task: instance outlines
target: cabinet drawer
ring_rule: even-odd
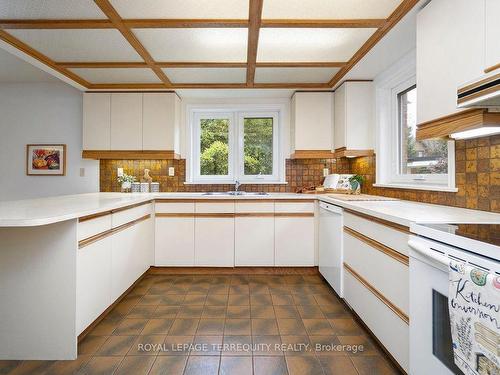
[[[119,210],[112,214],[112,227],[115,228],[121,225],[125,224],[143,217],[146,215],[151,214],[152,210],[152,203],[147,203],[138,206],[127,209]]]
[[[275,201],[275,212],[278,213],[314,213],[315,205],[314,201],[303,201],[297,200],[297,202],[285,202]]]
[[[174,202],[165,202],[155,203],[155,214],[162,213],[195,213],[195,202],[178,202],[172,201]]]
[[[373,293],[367,288],[355,277],[347,270],[344,274],[344,297],[346,301],[391,354],[407,373],[409,369],[409,326]]]
[[[215,213],[234,213],[235,206],[234,201],[231,200],[227,202],[222,201],[218,201],[196,202],[195,208],[196,214],[203,213],[208,213],[206,214]]]
[[[94,236],[105,231],[110,230],[112,225],[111,214],[107,214],[109,215],[100,216],[93,218],[80,218],[78,225],[78,241]]]
[[[235,206],[235,212],[238,213],[274,213],[274,201],[265,201],[259,202],[251,201],[247,201],[241,200],[243,201],[236,201]]]
[[[409,238],[409,228],[397,224],[389,223],[385,224],[377,218],[367,217],[367,218],[348,212],[344,210],[344,226],[350,228],[395,250],[407,256],[408,256],[409,252],[408,242]]]
[[[356,234],[344,229],[344,260],[351,268],[389,300],[406,314],[408,314],[409,308],[409,278],[408,259],[391,249],[378,245],[372,246],[356,236]]]

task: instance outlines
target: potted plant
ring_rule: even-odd
[[[134,176],[128,175],[124,173],[124,174],[118,177],[118,182],[122,184],[121,185],[122,192],[125,191],[125,192],[130,190],[133,182],[135,182],[136,178]]]
[[[351,189],[354,194],[359,194],[361,186],[364,181],[364,180],[363,176],[356,174],[349,178],[349,182],[351,187]]]

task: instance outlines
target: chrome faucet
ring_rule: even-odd
[[[241,184],[237,179],[235,182],[235,192],[238,193],[239,191],[239,187],[240,189]]]

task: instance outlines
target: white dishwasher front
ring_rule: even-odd
[[[343,209],[337,206],[324,202],[320,202],[319,207],[319,270],[322,275],[340,297],[343,297]]]

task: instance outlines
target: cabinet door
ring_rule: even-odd
[[[194,236],[195,221],[194,217],[157,217],[155,225],[155,266],[194,266],[194,249],[195,251]]]
[[[235,222],[235,266],[274,266],[274,218],[267,216],[243,217],[236,217]]]
[[[134,252],[136,250],[134,244],[136,242],[137,228],[136,226],[132,226],[124,230],[117,232],[111,236],[112,242],[112,262],[111,273],[112,277],[111,288],[112,301],[114,301],[130,287],[136,279],[134,263],[136,259]]]
[[[335,90],[334,97],[334,149],[338,149],[346,146],[346,92],[345,83]]]
[[[195,220],[195,266],[209,266],[230,267],[234,267],[234,217],[197,217]]]
[[[154,218],[149,218],[136,224],[136,234],[134,238],[135,260],[136,258],[134,273],[135,277],[133,281],[134,282],[154,264]]]
[[[111,150],[142,150],[142,103],[143,95],[136,93],[113,93],[111,96]]]
[[[175,113],[175,93],[145,93],[143,97],[143,150],[174,150],[174,141],[175,131],[174,127]]]
[[[485,57],[486,55],[485,68],[486,69],[496,66],[498,70],[499,66],[500,63],[500,44],[499,40],[500,32],[500,23],[498,19],[500,12],[500,2],[497,0],[486,0],[486,34],[486,40],[485,45],[486,50]]]
[[[109,150],[111,145],[110,141],[111,123],[111,94],[107,93],[85,93],[83,96],[83,150]]]
[[[112,302],[111,297],[111,237],[106,237],[99,241],[93,243],[78,250],[77,257],[77,310],[76,314],[77,328],[77,334],[79,334],[87,328],[100,314],[104,312]]]
[[[315,254],[315,228],[314,217],[309,217],[277,216],[275,219],[275,266],[314,266]]]

